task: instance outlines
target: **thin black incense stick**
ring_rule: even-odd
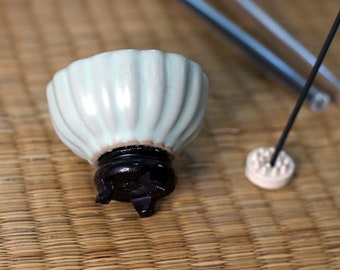
[[[340,10],[337,16],[326,39],[318,57],[315,63],[311,72],[308,77],[305,85],[303,90],[300,95],[296,104],[289,118],[285,128],[278,142],[270,162],[271,166],[274,166],[278,156],[282,149],[286,139],[292,127],[300,109],[304,101],[313,82],[317,74],[319,68],[322,62],[335,35],[340,23]]]

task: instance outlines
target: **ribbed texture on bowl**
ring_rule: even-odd
[[[103,153],[121,145],[132,144],[152,144],[163,147],[173,152],[177,152],[197,134],[204,115],[208,89],[208,80],[199,65],[180,55],[153,50],[140,51],[136,50],[122,50],[103,53],[73,62],[67,67],[57,72],[47,87],[47,94],[50,113],[53,125],[60,139],[76,154],[92,163]]]

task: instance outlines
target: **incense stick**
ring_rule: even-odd
[[[285,128],[278,142],[274,152],[271,159],[270,163],[272,167],[274,166],[278,156],[282,149],[286,139],[292,127],[302,105],[305,99],[316,76],[324,58],[340,24],[340,10],[337,16],[324,43],[319,55],[315,63],[311,72],[308,77],[305,85],[303,90],[300,95],[294,108],[289,118]]]

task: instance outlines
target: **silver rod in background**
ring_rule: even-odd
[[[283,43],[285,44],[298,55],[312,68],[317,59],[313,54],[291,35],[267,13],[258,5],[252,0],[235,0],[241,6],[264,27]],[[329,82],[340,92],[340,81],[325,65],[321,65],[319,70],[319,74],[321,75]]]
[[[253,58],[289,85],[299,94],[302,92],[306,79],[301,76],[293,69],[276,55],[239,27],[218,11],[203,0],[181,0],[193,9],[207,20],[219,30],[226,35]],[[311,88],[307,96],[308,101],[312,110],[319,111],[325,108],[330,103],[330,96],[314,87]]]

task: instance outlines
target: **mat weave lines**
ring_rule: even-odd
[[[256,147],[275,144],[297,97],[285,85],[269,76],[229,42],[178,1],[138,0],[0,0],[0,269],[222,269],[340,269],[340,144],[339,107],[334,103],[321,114],[313,113],[306,104],[303,108],[284,149],[296,160],[297,172],[291,185],[277,191],[263,191],[250,184],[244,176],[244,162],[249,151]],[[179,181],[175,192],[160,202],[157,214],[150,218],[140,219],[129,204],[114,202],[103,206],[94,203],[96,193],[92,179],[94,171],[91,166],[71,153],[57,138],[49,121],[45,93],[46,85],[54,73],[74,60],[101,52],[123,48],[156,49],[180,53],[200,63],[210,79],[210,93],[206,118],[203,129],[199,136],[174,162]],[[257,1],[316,55],[340,6],[338,0],[263,1]],[[340,37],[338,32],[325,63],[339,76]],[[239,21],[258,34],[262,32],[244,18]],[[214,2],[227,11],[231,9],[221,1]]]

